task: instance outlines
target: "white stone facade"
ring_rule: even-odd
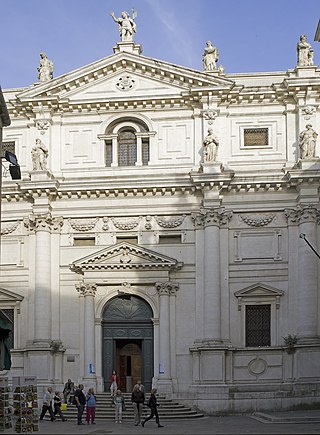
[[[14,142],[22,173],[22,180],[18,182],[5,177],[2,188],[2,232],[0,309],[12,309],[14,314],[14,345],[10,375],[36,375],[40,385],[55,384],[60,388],[68,378],[103,391],[107,389],[109,368],[114,366],[121,372],[123,360],[127,364],[122,376],[142,377],[143,383],[156,384],[160,392],[209,413],[279,408],[318,402],[320,395],[319,259],[299,234],[304,234],[315,249],[319,248],[319,185],[320,175],[319,144],[312,159],[299,159],[299,135],[307,123],[320,132],[320,70],[314,65],[297,67],[285,72],[229,75],[220,70],[200,72],[142,56],[141,47],[131,42],[117,43],[112,55],[65,75],[21,89],[3,90],[12,123],[3,133],[3,142]],[[250,307],[266,307],[266,341],[261,346],[247,343]],[[203,162],[203,140],[211,126],[220,142],[215,161]],[[31,150],[39,137],[48,149],[47,170],[33,170]],[[143,331],[131,301],[137,302],[137,312],[151,313]],[[282,337],[297,335],[293,353],[289,353]],[[122,132],[124,148],[119,145]],[[107,310],[112,301],[114,308]]]

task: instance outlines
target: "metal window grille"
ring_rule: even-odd
[[[119,133],[118,141],[119,151],[119,166],[134,166],[136,162],[137,158],[137,147],[135,134],[131,131],[126,130]]]
[[[10,349],[13,349],[14,347],[14,310],[12,309],[0,309],[1,312],[7,320],[8,322],[12,324],[12,329],[9,334],[7,342]]]
[[[112,142],[110,141],[106,141],[105,144],[105,162],[106,166],[110,167],[112,162]]]
[[[142,139],[142,161],[143,165],[147,165],[149,161],[150,156],[149,155],[149,139]]]
[[[246,347],[267,346],[271,346],[271,307],[270,303],[265,305],[246,305]]]
[[[4,157],[6,151],[8,151],[14,154],[16,154],[15,151],[15,141],[4,141],[6,142],[2,142],[1,153],[1,157]]]
[[[244,129],[244,146],[246,147],[263,146],[267,146],[269,145],[268,140],[268,128],[252,128],[250,129]]]

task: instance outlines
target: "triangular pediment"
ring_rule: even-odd
[[[199,89],[203,92],[206,88],[210,89],[216,87],[230,89],[235,82],[222,76],[214,75],[136,54],[121,52],[104,58],[46,82],[36,84],[26,89],[16,96],[21,102],[36,99],[49,98],[53,101],[74,100],[102,99],[106,100],[112,96],[121,98],[130,97],[130,92],[136,97],[149,96],[158,97],[162,95],[181,94],[194,89]],[[134,82],[131,90],[130,83],[123,93],[117,82],[128,75]]]
[[[169,257],[144,248],[140,246],[135,245],[125,242],[123,242],[116,245],[101,250],[96,253],[90,255],[73,262],[70,266],[71,270],[82,274],[86,271],[101,270],[153,270],[158,269],[163,270],[180,269],[184,264],[174,259]]]
[[[274,288],[264,284],[258,283],[257,283],[250,286],[236,292],[234,294],[237,298],[242,297],[277,297],[283,295],[283,291]]]
[[[17,294],[3,288],[0,288],[0,304],[5,302],[8,303],[13,304],[11,303],[19,302],[23,300],[23,296],[21,296]]]

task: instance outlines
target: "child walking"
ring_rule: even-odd
[[[94,424],[95,424],[95,419],[96,405],[96,397],[94,393],[94,389],[92,388],[91,387],[88,391],[86,398],[86,418],[87,424],[89,424],[91,419],[91,423]]]
[[[124,398],[120,389],[117,389],[116,393],[113,400],[114,401],[115,409],[115,423],[122,423],[122,411],[126,410],[125,409],[125,405]]]

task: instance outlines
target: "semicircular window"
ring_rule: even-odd
[[[109,322],[121,322],[119,323],[128,322],[150,322],[153,315],[152,309],[148,303],[141,298],[133,295],[126,295],[123,297],[117,297],[110,300],[107,304],[103,312],[103,320]]]

